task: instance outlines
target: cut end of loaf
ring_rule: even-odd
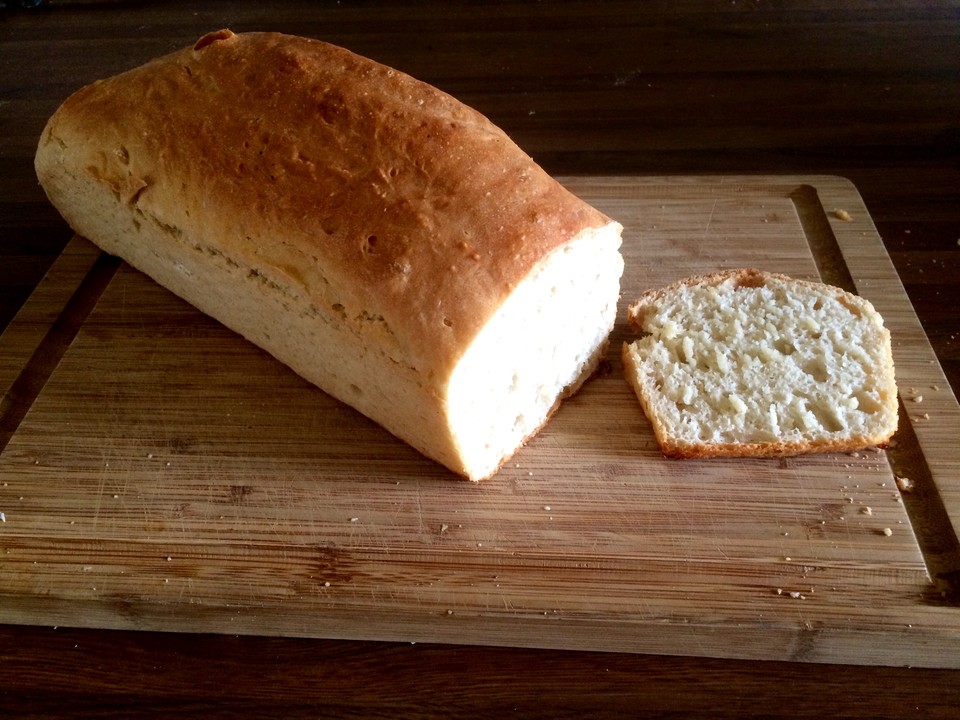
[[[629,311],[630,325],[645,336],[623,347],[624,370],[652,424],[664,454],[682,457],[787,455],[821,451],[849,450],[886,443],[897,428],[897,396],[889,333],[870,302],[837,288],[749,269],[687,279],[673,286],[645,294]]]
[[[575,391],[596,370],[615,320],[623,262],[619,249],[621,226],[613,221],[602,228],[581,233],[575,240],[551,253],[515,290],[481,331],[458,362],[450,381],[446,404],[451,433],[464,464],[464,474],[473,481],[489,477],[544,425],[564,397]]]

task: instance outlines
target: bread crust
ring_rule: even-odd
[[[505,297],[545,255],[589,227],[601,227],[611,220],[568,192],[484,116],[432,86],[339,47],[315,40],[278,34],[219,32],[202,37],[194,46],[82,89],[69,98],[47,124],[40,153],[62,141],[82,156],[71,161],[108,182],[123,199],[190,235],[216,237],[222,250],[246,265],[261,266],[269,281],[299,285],[323,311],[338,315],[336,304],[381,316],[420,371],[443,373]]]
[[[225,30],[202,37],[195,45],[79,90],[52,116],[42,134],[35,165],[48,197],[75,229],[274,354],[316,384],[364,412],[431,457],[467,475],[445,425],[444,388],[459,358],[512,291],[554,252],[592,231],[617,224],[563,188],[487,118],[439,90],[393,69],[321,41],[272,33],[235,33]],[[310,366],[307,350],[276,347],[269,316],[289,311],[306,343],[331,343],[345,336],[354,356],[370,363],[358,375],[385,392],[360,399],[356,381]],[[260,312],[254,303],[237,310],[217,285],[241,292],[253,282],[273,306]],[[386,387],[396,375],[399,391]]]
[[[641,359],[630,343],[624,342],[620,351],[625,377],[635,393],[645,414],[649,420],[662,453],[668,457],[684,459],[738,457],[782,457],[818,452],[841,452],[857,450],[872,446],[883,447],[888,443],[896,430],[896,424],[876,433],[833,440],[801,441],[774,441],[737,443],[685,442],[673,436],[668,428],[661,420],[641,380]],[[773,280],[785,281],[796,287],[807,287],[821,293],[830,293],[847,304],[853,304],[857,310],[875,319],[882,324],[880,317],[870,303],[839,288],[812,281],[797,279],[782,274],[766,272],[755,268],[737,268],[687,277],[667,286],[648,290],[627,307],[628,326],[635,332],[643,332],[646,318],[656,311],[657,305],[667,296],[682,287],[717,286],[732,280],[736,287],[761,287]],[[893,377],[893,356],[888,330],[882,326],[884,371]]]

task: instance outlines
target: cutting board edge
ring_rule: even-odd
[[[709,623],[693,621],[625,622],[621,619],[602,620],[527,614],[515,617],[437,613],[426,618],[422,613],[397,612],[374,617],[353,612],[328,612],[312,619],[309,625],[294,623],[283,607],[257,608],[246,607],[190,608],[196,614],[189,620],[160,606],[127,608],[123,613],[105,611],[103,603],[34,598],[31,607],[0,608],[0,622],[5,624],[124,631],[267,636],[393,643],[509,647],[578,652],[601,652],[743,660],[775,661],[889,667],[919,667],[935,669],[960,669],[960,630],[945,632],[942,627],[893,627],[879,623],[873,628],[849,628],[812,623],[806,626],[761,624],[748,628],[739,623]]]

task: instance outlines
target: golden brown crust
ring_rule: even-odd
[[[194,46],[80,90],[65,102],[44,133],[44,142],[90,140],[86,170],[111,185],[118,197],[188,235],[222,237],[225,251],[241,264],[264,264],[274,275],[266,280],[301,286],[321,311],[336,313],[360,309],[379,321],[416,368],[442,375],[494,310],[538,261],[588,227],[602,227],[610,220],[566,191],[486,118],[437,89],[349,51],[319,41],[276,34],[217,32],[200,39]],[[186,198],[172,180],[192,190]]]
[[[589,295],[584,317],[593,320],[591,302],[604,302],[603,318],[612,326],[619,273],[612,275],[621,227],[565,190],[483,116],[431,86],[338,47],[305,38],[263,33],[236,35],[226,30],[204,36],[194,46],[78,91],[49,119],[34,162],[45,191],[73,228],[280,359],[299,374],[370,417],[425,454],[474,480],[515,451],[522,434],[498,435],[501,415],[463,420],[464,392],[451,401],[452,378],[479,352],[498,352],[507,365],[524,352],[525,335],[492,350],[476,339],[479,331],[503,326],[504,300],[529,297],[539,278],[559,273],[568,285],[566,305],[551,303],[549,316],[557,320],[567,306],[583,299],[574,280],[579,267],[560,263],[569,251],[602,269],[609,287]],[[579,354],[552,359],[563,378],[579,371]],[[541,310],[530,300],[510,316]],[[530,404],[525,392],[513,392],[509,402]],[[596,345],[595,327],[583,339]],[[531,412],[531,428],[541,417]]]

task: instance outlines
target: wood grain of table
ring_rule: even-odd
[[[83,84],[188,44],[213,28],[281,30],[329,40],[429,81],[486,113],[554,175],[830,174],[850,178],[863,198],[954,392],[960,390],[960,269],[960,2],[690,2],[392,3],[51,1],[39,10],[0,10],[0,330],[8,325],[72,235],[44,198],[32,173],[32,157],[42,125],[61,101]],[[0,713],[13,717],[237,716],[286,717],[430,717],[438,715],[569,717],[955,717],[960,706],[960,675],[950,670],[725,660],[618,653],[77,629],[8,625],[0,627]]]

